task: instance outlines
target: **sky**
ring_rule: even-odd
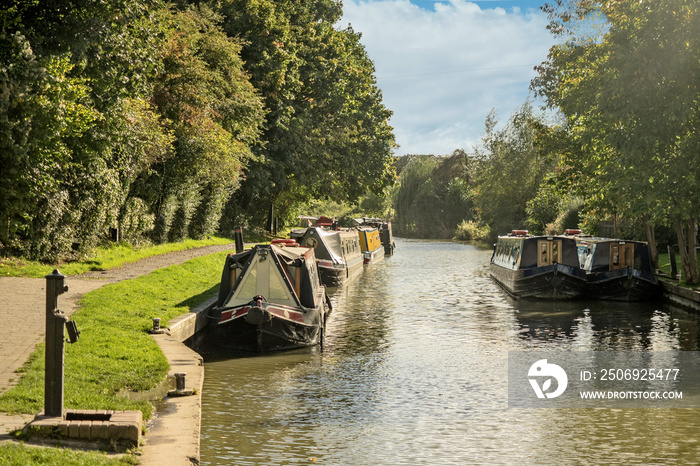
[[[528,99],[530,81],[535,75],[533,67],[543,62],[555,40],[546,29],[547,16],[538,9],[546,0],[506,0],[478,1],[456,0],[343,0],[344,15],[338,27],[351,25],[354,31],[362,34],[361,42],[375,65],[377,83],[382,92],[384,105],[394,112],[391,121],[398,146],[394,155],[417,154],[447,155],[458,149],[472,151],[484,133],[484,121],[494,108],[502,125]]]

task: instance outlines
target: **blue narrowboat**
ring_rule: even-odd
[[[654,273],[647,242],[589,237],[582,237],[577,240],[579,246],[582,269],[586,272],[588,282],[587,286],[589,297],[599,299],[625,301],[636,301],[651,300],[660,296],[661,292],[660,284]]]
[[[580,267],[577,245],[574,238],[563,236],[532,236],[525,230],[513,230],[509,235],[499,236],[490,263],[490,274],[495,281],[513,296],[520,298],[530,298],[558,300],[580,298],[586,294],[586,274]]]

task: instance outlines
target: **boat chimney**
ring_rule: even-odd
[[[234,230],[234,234],[236,253],[240,253],[244,251],[244,246],[242,232],[242,227],[236,227]]]

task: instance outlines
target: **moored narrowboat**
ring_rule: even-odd
[[[530,236],[526,230],[514,230],[508,235],[498,237],[490,264],[490,273],[493,279],[509,293],[517,298],[560,299],[570,299],[583,297],[586,290],[586,275],[579,263],[576,241],[572,238],[561,236]]]
[[[365,264],[370,264],[384,258],[385,254],[384,248],[381,241],[378,228],[364,225],[357,226],[357,235],[359,239],[361,250]]]
[[[393,237],[391,222],[376,218],[363,217],[361,218],[354,219],[359,226],[366,226],[378,228],[381,242],[384,249],[385,255],[393,255],[395,248],[395,243]]]
[[[588,297],[608,300],[631,301],[651,300],[660,296],[661,292],[660,285],[655,275],[647,242],[588,237],[578,239],[579,250],[581,251],[581,266],[587,274],[588,284]]]
[[[332,287],[338,286],[356,277],[362,270],[363,258],[357,233],[353,230],[329,230],[318,227],[308,227],[298,240],[300,244],[314,249],[321,280],[324,285]]]
[[[229,255],[225,261],[217,303],[210,313],[211,322],[209,336],[215,346],[232,350],[248,350],[264,352],[311,346],[321,343],[325,326],[325,320],[330,311],[330,302],[320,281],[313,249],[292,245],[290,240],[273,244],[255,246],[251,249]]]

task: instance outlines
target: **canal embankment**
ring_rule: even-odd
[[[662,280],[661,283],[664,299],[689,311],[693,312],[700,313],[700,291],[697,289],[692,289],[680,286],[667,280]]]

